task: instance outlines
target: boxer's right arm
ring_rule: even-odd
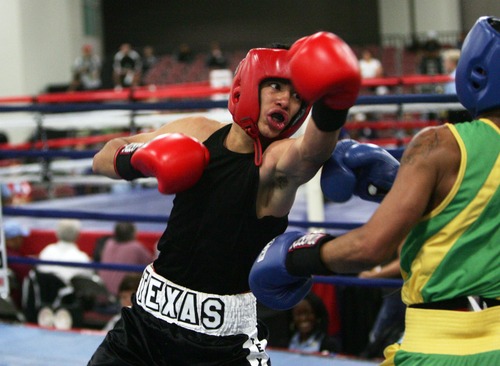
[[[285,310],[294,307],[310,290],[312,286],[312,275],[329,275],[334,274],[324,266],[320,258],[320,250],[323,244],[334,238],[330,235],[322,233],[312,233],[306,234],[296,231],[291,231],[278,236],[267,245],[253,264],[249,277],[249,284],[252,291],[258,300],[265,305],[276,310]]]
[[[330,157],[337,141],[339,130],[345,122],[348,110],[354,103],[358,95],[361,81],[357,59],[352,51],[344,41],[332,33],[320,32],[310,36],[302,38],[293,44],[289,52],[289,60],[292,84],[301,98],[308,103],[314,103],[311,115],[313,123],[308,123],[304,134],[300,136],[286,153],[282,154],[277,164],[277,171],[293,178],[298,185],[303,184],[313,177],[322,164]]]
[[[357,177],[354,171],[344,163],[343,159],[344,159],[346,153],[353,145],[358,144],[355,140],[350,139],[346,139],[338,142],[332,155],[322,167],[320,183],[322,191],[326,198],[334,202],[345,202],[349,200],[354,193],[357,181]]]
[[[314,104],[312,110],[312,119],[317,128],[324,132],[332,132],[340,129],[345,122],[349,108],[353,106],[358,96],[361,85],[361,77],[358,60],[348,45],[340,38],[334,34],[327,32],[319,32],[311,36],[305,37],[297,41],[290,49],[290,67],[293,84],[302,98],[307,101]]]
[[[116,138],[108,141],[101,149],[93,158],[92,170],[96,174],[106,176],[110,178],[117,179],[122,179],[115,171],[114,161],[114,157],[118,149],[127,144],[134,143],[144,143],[150,140],[149,134],[140,134],[134,136],[123,138]]]
[[[353,140],[343,140],[338,142],[336,147],[331,157],[324,165],[322,169],[321,180],[321,187],[323,192],[326,197],[334,202],[344,202],[350,199],[353,194],[365,200],[380,203],[392,186],[397,174],[400,163],[388,152],[382,148],[373,144],[359,143]]]

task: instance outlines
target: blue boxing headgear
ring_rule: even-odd
[[[479,18],[473,27],[469,32],[464,42],[461,52],[460,58],[457,66],[455,79],[458,99],[471,114],[472,116],[476,117],[480,114],[491,109],[500,108],[500,19],[489,16]]]

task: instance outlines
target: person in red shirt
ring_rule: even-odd
[[[115,224],[114,235],[105,242],[101,257],[101,263],[109,263],[135,265],[143,265],[145,266],[154,260],[154,255],[141,242],[136,239],[136,228],[134,224],[129,222],[119,222]],[[99,270],[98,272],[109,291],[114,295],[118,295],[118,288],[121,282],[127,273],[123,271]]]

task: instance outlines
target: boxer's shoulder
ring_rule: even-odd
[[[166,124],[158,130],[158,134],[171,133],[179,133],[193,137],[200,141],[204,141],[217,130],[227,125],[227,123],[224,123],[199,115],[195,116],[191,116],[179,119]]]

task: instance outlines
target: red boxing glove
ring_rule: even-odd
[[[309,36],[301,38],[293,44],[289,52],[289,59],[293,85],[301,97],[311,104],[321,99],[324,104],[331,109],[342,110],[350,108],[355,102],[358,96],[361,85],[361,77],[357,57],[348,45],[340,38],[334,34],[327,32],[319,32]]]
[[[185,190],[193,186],[200,178],[209,161],[209,151],[204,145],[194,138],[178,133],[159,135],[146,144],[132,144],[126,145],[119,149],[115,156],[115,169],[118,175],[127,180],[135,179],[141,176],[156,177],[158,181],[158,190],[164,194],[174,194]]]

